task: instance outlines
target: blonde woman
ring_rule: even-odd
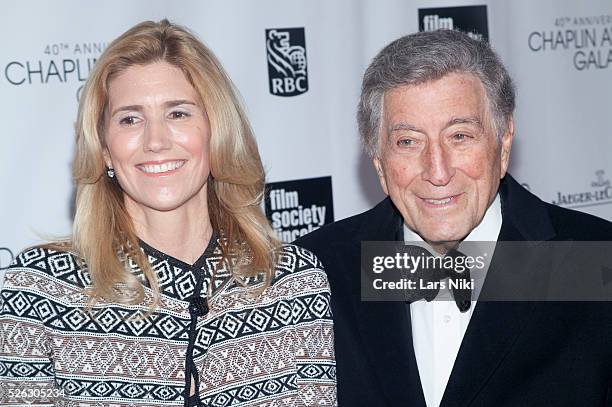
[[[80,99],[73,173],[78,192],[72,239],[21,252],[5,275],[0,318],[0,405],[134,406],[262,406],[335,405],[335,368],[328,282],[317,258],[296,246],[280,246],[261,211],[264,174],[255,141],[231,83],[213,53],[185,29],[166,21],[145,22],[133,27],[109,45],[94,67]]]

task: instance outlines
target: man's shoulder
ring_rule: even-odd
[[[582,212],[554,205],[544,201],[526,189],[515,180],[508,173],[500,185],[500,194],[502,198],[502,211],[504,218],[504,222],[508,220],[520,229],[524,236],[531,237],[531,240],[549,239],[558,240],[597,241],[607,241],[612,240],[612,223],[598,217]]]
[[[578,211],[557,206],[549,203],[545,203],[552,223],[559,238],[581,241],[612,241],[612,223],[606,220],[593,215]]]

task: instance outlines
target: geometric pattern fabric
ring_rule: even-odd
[[[329,287],[320,263],[312,253],[292,245],[284,245],[280,253],[271,285],[258,297],[233,279],[227,262],[239,259],[222,259],[217,239],[193,265],[188,265],[141,242],[141,246],[157,276],[161,294],[161,304],[152,314],[145,302],[130,306],[100,301],[88,312],[86,288],[92,284],[86,267],[74,254],[42,248],[29,249],[18,256],[6,273],[4,286],[0,296],[0,406],[40,405],[89,406],[184,406],[187,360],[191,359],[197,372],[197,390],[205,406],[292,406],[305,405],[332,406],[336,404],[334,351]],[[188,306],[193,296],[207,297],[209,313],[193,320]],[[142,279],[142,274],[133,262],[128,262],[131,272]],[[200,279],[202,291],[195,293]],[[146,297],[150,298],[150,290],[145,287]]]

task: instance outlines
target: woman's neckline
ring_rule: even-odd
[[[167,260],[183,269],[190,269],[199,268],[202,264],[213,252],[217,245],[218,239],[218,234],[213,230],[210,238],[202,254],[197,258],[193,264],[191,264],[166,253],[154,247],[143,240],[144,239],[139,238],[139,243],[147,255],[150,254],[154,257]]]

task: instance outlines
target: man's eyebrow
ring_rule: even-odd
[[[413,125],[409,123],[404,122],[400,122],[393,125],[388,128],[388,132],[391,133],[395,131],[405,131],[424,132],[416,126]]]
[[[192,105],[197,106],[196,102],[186,99],[177,99],[173,100],[167,101],[163,103],[164,108],[170,108],[175,107],[181,105]],[[143,105],[125,105],[127,106],[122,106],[115,109],[111,112],[111,117],[119,112],[128,111],[135,111],[139,112],[143,110]]]
[[[469,116],[467,117],[457,117],[453,118],[447,122],[445,128],[447,128],[454,125],[461,124],[472,124],[477,126],[481,128],[483,127],[482,122],[479,117],[473,116]]]

